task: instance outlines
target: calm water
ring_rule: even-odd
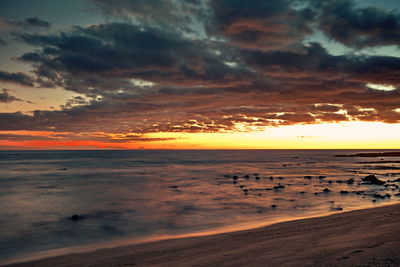
[[[0,151],[0,263],[23,255],[60,248],[108,242],[125,239],[138,240],[150,237],[169,236],[203,232],[218,229],[222,231],[231,227],[256,224],[336,212],[341,208],[345,211],[365,206],[400,201],[399,189],[394,186],[359,185],[360,180],[368,174],[375,174],[384,181],[400,179],[400,158],[374,158],[334,157],[335,154],[350,154],[369,151],[354,150],[207,150],[203,151]],[[76,222],[68,219],[73,214],[83,215],[84,219]],[[390,194],[392,198],[376,199],[375,193]],[[350,178],[356,179],[354,184],[346,184]],[[233,174],[239,177],[235,184],[232,178]],[[322,193],[324,188],[329,188],[332,192]],[[284,188],[273,188],[284,184]],[[303,176],[313,176],[309,180]],[[339,191],[349,191],[345,195]],[[393,162],[382,163],[389,160]]]

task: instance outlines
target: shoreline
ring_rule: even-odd
[[[390,258],[396,265],[400,264],[400,257],[396,257],[400,250],[400,221],[395,220],[400,217],[400,203],[390,203],[374,207],[370,207],[341,212],[284,221],[266,223],[251,228],[234,230],[226,232],[204,233],[154,239],[138,243],[132,242],[108,247],[104,246],[80,251],[79,253],[73,252],[50,255],[44,251],[42,257],[28,257],[2,263],[14,266],[43,266],[76,265],[111,266],[120,264],[149,265],[163,266],[176,264],[185,266],[217,264],[238,265],[248,264],[257,265],[273,264],[288,265],[328,264],[333,266],[338,265],[354,265],[361,261],[376,260],[390,266],[390,262],[385,262]],[[389,224],[393,226],[390,236],[397,237],[395,251],[387,249],[373,253],[366,253],[361,249],[354,249],[348,256],[336,257],[336,261],[331,258],[336,254],[324,253],[325,261],[314,256],[307,260],[295,258],[284,244],[279,245],[283,251],[287,251],[288,255],[280,257],[281,252],[276,255],[270,251],[271,245],[277,246],[282,238],[287,240],[290,248],[293,244],[314,243],[327,242],[325,234],[320,233],[337,227],[337,224],[343,224],[352,232],[353,240],[359,241],[365,237],[363,233],[372,235],[379,240],[386,236],[381,242],[391,241],[387,233],[369,229],[374,226],[382,229],[384,225]],[[337,229],[336,238],[345,237],[341,229]],[[365,247],[370,250],[381,246],[372,244],[366,244]],[[341,242],[334,242],[332,247],[339,247],[346,245]],[[319,250],[309,249],[304,250],[313,254]],[[261,252],[254,256],[252,250]],[[304,247],[295,246],[295,251]],[[260,239],[257,235],[264,236],[266,239]],[[228,257],[231,253],[235,260]],[[329,247],[325,247],[326,251],[330,251]],[[308,231],[304,232],[305,225]],[[364,223],[370,220],[370,224]],[[380,222],[386,222],[383,226]],[[368,243],[374,241],[368,239]],[[334,231],[329,234],[335,235]],[[254,249],[249,251],[248,247]]]

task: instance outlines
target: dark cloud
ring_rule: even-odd
[[[222,34],[235,44],[243,47],[264,50],[277,50],[282,49],[295,48],[305,35],[311,33],[309,22],[313,15],[307,10],[295,10],[289,1],[282,0],[280,1],[266,1],[252,0],[248,1],[234,0],[212,0],[211,5],[214,11],[215,16],[215,20],[211,21],[208,29],[216,35]]]
[[[88,0],[91,5],[95,10],[99,10],[104,14],[114,18],[133,19],[143,24],[161,27],[162,28],[178,29],[187,33],[192,33],[200,29],[209,12],[205,1],[197,0],[155,0],[149,1],[127,0],[117,0],[113,1],[103,0]]]
[[[51,27],[51,23],[47,21],[40,19],[36,17],[31,17],[24,20],[3,19],[1,19],[1,22],[8,27],[13,28],[20,28],[26,30],[31,30],[36,28],[41,29],[39,28],[44,28],[46,29]]]
[[[27,75],[23,73],[19,72],[13,72],[1,71],[0,69],[0,81],[6,83],[12,83],[19,84],[25,86],[34,86],[34,79]]]
[[[69,100],[56,111],[35,110],[31,114],[15,113],[0,113],[0,130],[31,130],[75,133],[75,139],[109,140],[110,136],[95,136],[94,133],[122,134],[112,142],[123,142],[129,140],[145,141],[143,134],[154,132],[221,132],[253,130],[268,126],[359,120],[398,123],[400,113],[393,111],[400,107],[400,90],[380,91],[369,88],[367,83],[391,85],[400,88],[400,58],[395,56],[372,56],[357,54],[332,55],[319,42],[307,43],[303,39],[320,27],[328,36],[349,46],[360,47],[391,44],[388,36],[395,32],[394,27],[376,28],[379,35],[368,30],[371,24],[364,12],[349,1],[226,1],[222,0],[202,1],[110,1],[94,0],[90,2],[111,17],[129,17],[131,20],[76,27],[71,30],[52,34],[16,33],[17,39],[36,48],[18,57],[19,61],[30,64],[36,79],[21,73],[0,72],[0,80],[39,87],[59,87],[82,94]],[[336,38],[335,21],[344,21],[347,34]],[[376,26],[387,11],[368,9],[382,16],[371,16]],[[195,36],[205,24],[207,28],[206,35]],[[87,136],[77,136],[81,132],[92,133]],[[170,25],[161,30],[162,23]],[[355,12],[351,18],[346,12]],[[184,28],[185,23],[189,25],[190,30]],[[360,30],[365,26],[365,34]],[[187,9],[189,13],[179,12]],[[358,24],[351,20],[359,20]]]
[[[36,17],[30,17],[32,18],[27,18],[24,22],[24,24],[35,27],[40,27],[47,28],[51,27],[51,23],[48,22],[40,19]]]
[[[88,88],[131,89],[135,87],[128,79],[141,79],[160,84],[179,86],[226,86],[245,83],[251,72],[243,68],[232,68],[224,63],[225,55],[217,55],[211,49],[213,44],[185,39],[180,34],[159,30],[155,28],[145,28],[125,23],[112,23],[96,25],[84,28],[79,27],[71,33],[63,33],[55,35],[20,34],[19,38],[27,43],[44,48],[39,52],[32,52],[22,55],[19,60],[30,63],[35,66],[37,74],[42,78],[42,82],[62,86],[69,90],[82,92]]]
[[[14,96],[9,93],[11,91],[8,89],[2,89],[2,92],[0,92],[0,103],[9,103],[15,101],[22,101],[22,100]]]
[[[329,37],[350,47],[360,48],[390,45],[400,46],[400,13],[397,11],[393,11],[375,7],[365,7],[361,8],[356,6],[355,2],[351,0],[312,0],[312,6],[318,15],[316,20],[319,24],[320,29]]]

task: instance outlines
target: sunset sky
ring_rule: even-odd
[[[175,149],[332,148],[400,148],[400,0],[394,0],[267,0],[0,0],[0,149]]]

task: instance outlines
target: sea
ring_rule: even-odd
[[[400,157],[338,157],[334,155],[351,155],[359,153],[393,151],[397,150],[112,150],[70,150],[66,151],[0,151],[0,264],[66,253],[80,252],[86,250],[145,242],[162,239],[211,234],[254,228],[278,222],[325,215],[400,202]],[[384,181],[386,185],[372,185],[364,183],[361,179],[372,174]]]

